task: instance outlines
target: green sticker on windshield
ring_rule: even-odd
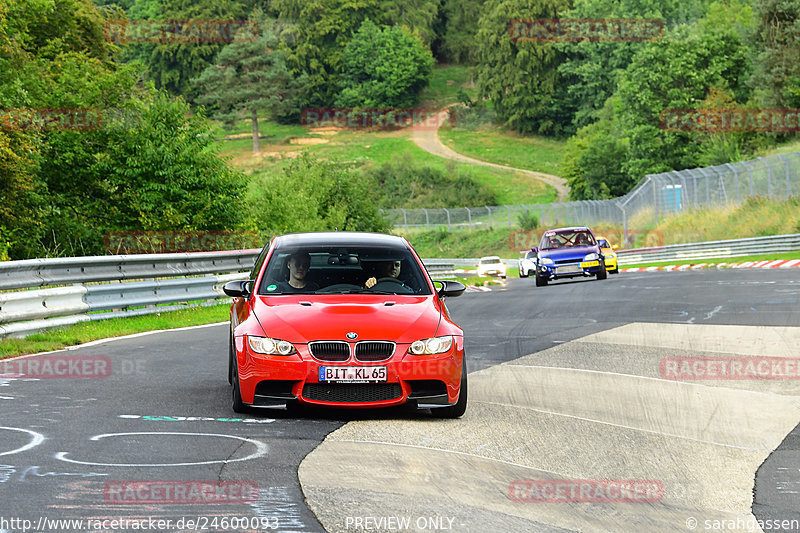
[[[272,284],[274,285],[269,285],[266,289],[266,290],[272,292],[270,291],[275,291],[277,289],[277,285],[276,285]]]

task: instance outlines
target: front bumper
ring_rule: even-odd
[[[591,261],[578,261],[561,263],[553,265],[546,265],[540,264],[538,270],[538,275],[542,278],[549,280],[563,279],[596,275],[601,268],[605,268],[599,260]]]
[[[288,356],[265,355],[252,352],[240,336],[235,339],[240,391],[243,403],[265,407],[281,407],[291,403],[343,408],[372,408],[411,404],[421,409],[453,405],[458,399],[461,381],[461,369],[463,362],[463,337],[455,336],[453,345],[449,351],[441,354],[419,356],[408,354],[409,344],[397,344],[394,355],[385,361],[373,362],[356,361],[353,357],[343,362],[331,362],[315,359],[305,344],[295,344],[298,353]],[[377,383],[328,383],[320,380],[320,367],[343,367],[386,366],[386,381]]]

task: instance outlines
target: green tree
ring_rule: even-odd
[[[267,175],[255,184],[256,191],[249,199],[248,229],[269,234],[292,232],[331,230],[350,231],[371,231],[384,232],[390,229],[388,223],[378,212],[376,205],[365,192],[371,185],[359,172],[333,162],[321,161],[305,156],[294,160],[281,174]]]
[[[381,13],[382,17],[378,19],[380,23],[388,25],[397,25],[404,28],[407,32],[419,38],[427,50],[431,48],[432,42],[437,38],[435,25],[438,21],[442,0],[383,0],[381,4]]]
[[[562,107],[559,93],[561,87],[558,66],[566,57],[553,42],[532,42],[513,40],[509,33],[509,23],[515,19],[538,18],[557,18],[570,7],[569,0],[488,0],[485,5],[485,14],[480,20],[477,36],[478,48],[477,81],[481,96],[491,99],[499,117],[512,128],[523,133],[563,134],[571,123],[572,109]]]
[[[348,41],[365,19],[379,20],[381,8],[379,0],[276,0],[273,5],[281,18],[296,24],[288,58],[293,75],[297,76],[307,74],[308,99],[311,105],[328,106],[332,105],[338,92],[338,75],[341,70],[341,58]]]
[[[599,120],[578,130],[578,132],[568,140],[562,164],[562,175],[567,181],[570,188],[570,200],[606,199],[625,195],[636,183],[636,179],[625,172],[624,163],[628,157],[628,144],[626,139],[620,137],[619,132],[615,131],[614,110],[613,100],[609,99],[601,114]]]
[[[254,41],[232,43],[221,50],[213,65],[208,67],[195,82],[199,93],[197,102],[211,106],[215,117],[230,124],[243,116],[251,119],[253,135],[253,153],[259,153],[258,112],[267,111],[273,118],[299,114],[299,104],[306,78],[293,79],[286,65],[285,50],[280,48],[280,41],[274,29],[275,21],[270,21],[258,16],[261,37]]]
[[[336,105],[348,107],[410,107],[417,103],[420,91],[428,84],[433,62],[432,54],[419,42],[398,27],[390,27],[382,29],[367,19],[346,46],[342,60],[342,74],[340,80],[341,92],[337,98]]]
[[[474,64],[477,59],[478,50],[476,36],[478,29],[478,21],[483,13],[486,0],[444,0],[440,12],[440,18],[438,24],[438,37],[434,44],[435,55],[440,62],[452,62],[466,64]]]
[[[607,99],[616,91],[619,76],[626,69],[635,53],[644,46],[644,42],[597,42],[583,41],[558,44],[567,57],[557,68],[563,77],[564,90],[560,92],[566,106],[575,106],[573,128],[582,127],[596,120]],[[704,0],[621,0],[617,2],[609,2],[605,0],[574,0],[574,7],[566,13],[564,17],[597,19],[608,18],[641,18],[658,19],[662,22],[665,32],[677,24],[696,20],[702,16]]]
[[[754,34],[752,41],[756,58],[752,81],[759,104],[765,107],[800,108],[800,4],[795,0],[757,0],[756,5],[757,30]]]
[[[196,88],[191,82],[201,74],[212,62],[225,43],[187,43],[177,42],[168,35],[162,42],[131,44],[128,59],[144,64],[146,76],[155,83],[156,88],[162,88],[174,95],[180,95],[192,102],[197,95]],[[236,0],[136,0],[129,13],[130,19],[157,20],[245,20],[249,12],[246,3]]]
[[[46,179],[51,196],[45,221],[48,229],[43,246],[50,251],[71,254],[102,253],[102,237],[110,230],[216,230],[233,229],[240,222],[238,201],[243,184],[240,175],[230,169],[224,160],[218,157],[218,147],[213,141],[210,125],[201,114],[190,115],[189,105],[162,92],[142,95],[107,114],[102,128],[91,132],[62,132],[51,134],[40,171]]]
[[[630,139],[630,157],[626,164],[626,171],[630,176],[640,178],[647,173],[698,166],[699,133],[663,131],[660,126],[662,112],[669,109],[693,109],[701,107],[712,89],[729,92],[734,102],[748,102],[750,94],[746,81],[751,67],[741,38],[731,28],[719,28],[714,32],[693,33],[683,36],[679,35],[662,43],[649,44],[636,54],[621,78],[618,93],[621,110],[618,114],[622,135]]]

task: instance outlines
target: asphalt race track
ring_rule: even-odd
[[[22,370],[72,362],[80,379],[0,378],[0,533],[26,531],[592,531],[760,531],[754,520],[800,520],[800,370],[800,276],[795,268],[682,272],[622,273],[604,281],[574,280],[536,288],[532,279],[511,279],[506,287],[449,300],[451,313],[464,330],[470,377],[470,405],[463,419],[444,421],[401,409],[389,411],[265,411],[243,417],[230,411],[227,379],[227,326],[219,325],[143,335],[12,361]],[[717,361],[701,378],[671,374],[682,362]],[[745,374],[725,380],[718,367],[725,362],[742,361]],[[770,380],[745,373],[748,364],[766,359]],[[627,499],[613,498],[608,479],[628,488]],[[240,498],[240,488],[257,488],[257,498]]]

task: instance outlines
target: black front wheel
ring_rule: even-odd
[[[536,286],[539,287],[547,286],[548,282],[548,280],[547,279],[542,277],[537,274],[535,277]]]
[[[607,279],[608,274],[606,270],[604,262],[600,262],[600,268],[597,273],[596,276],[597,280],[603,280]]]
[[[233,411],[237,413],[249,413],[249,406],[242,401],[238,372],[235,362],[234,362],[233,367],[232,384],[231,388],[232,390],[232,403],[231,403]]]

